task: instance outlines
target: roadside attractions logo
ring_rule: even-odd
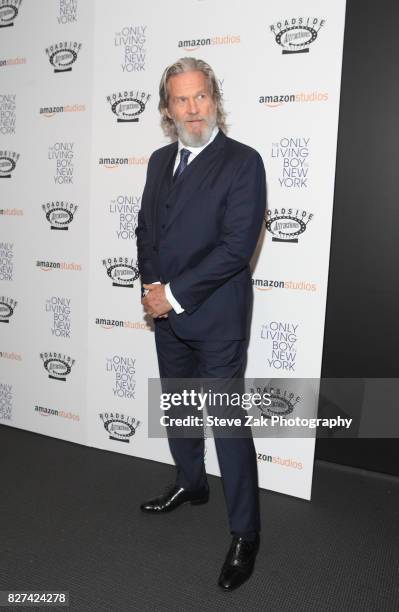
[[[0,178],[11,178],[12,174],[16,167],[17,162],[20,156],[19,153],[7,150],[0,150]]]
[[[146,41],[146,34],[147,26],[143,25],[134,26],[128,25],[123,27],[120,31],[115,33],[114,38],[114,46],[122,49],[122,56],[121,67],[123,72],[140,72],[145,70],[146,51],[145,47]]]
[[[50,379],[65,382],[68,375],[70,374],[72,367],[75,363],[75,359],[73,359],[69,356],[58,352],[44,352],[39,354],[43,362],[43,365]]]
[[[112,286],[134,288],[134,283],[139,277],[139,272],[138,267],[133,258],[125,257],[113,257],[111,258],[107,258],[102,260],[103,265],[105,266],[108,277],[112,280]]]
[[[285,416],[292,413],[294,410],[296,405],[300,402],[302,398],[291,391],[277,387],[265,385],[260,386],[251,387],[249,391],[253,394],[268,394],[270,401],[270,405],[265,405],[261,404],[257,406],[262,415],[263,415],[267,418],[271,418],[273,416]]]
[[[72,66],[76,61],[80,50],[83,44],[76,42],[60,42],[49,46],[45,50],[50,63],[54,69],[54,73],[63,73],[72,71]]]
[[[318,17],[299,17],[295,18],[281,20],[270,26],[270,30],[275,39],[276,43],[282,48],[282,54],[290,54],[307,53],[311,44],[315,42],[318,36],[319,31],[325,25],[325,20]]]
[[[143,91],[135,90],[125,90],[124,92],[114,93],[106,97],[106,99],[109,103],[112,111],[116,117],[118,123],[139,122],[139,116],[144,112],[147,103],[151,96]]]
[[[271,150],[271,158],[279,161],[281,170],[278,180],[280,187],[291,188],[308,188],[309,157],[310,155],[309,146],[310,138],[299,137],[295,138],[282,137],[278,142],[272,143]]]
[[[68,230],[70,224],[73,220],[78,207],[77,205],[66,201],[53,201],[41,205],[51,230]]]
[[[14,22],[18,15],[22,0],[0,0],[0,28],[14,26]]]
[[[241,42],[240,35],[233,35],[227,34],[227,35],[207,37],[205,38],[195,38],[183,40],[179,40],[177,45],[179,49],[183,49],[188,52],[192,52],[202,47],[207,46],[238,44]]]
[[[0,296],[0,322],[7,323],[7,325],[10,321],[10,319],[13,315],[18,302],[12,298],[4,296]]]
[[[98,414],[103,423],[105,429],[109,435],[109,439],[112,440],[129,443],[131,438],[135,435],[137,428],[141,425],[141,421],[135,418],[125,414],[116,412],[106,412]]]
[[[299,242],[299,237],[306,231],[309,223],[314,217],[313,213],[300,209],[282,207],[266,210],[265,223],[266,228],[272,235],[272,242],[291,243],[295,244]]]

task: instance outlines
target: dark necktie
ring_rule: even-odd
[[[173,182],[177,181],[176,180],[184,170],[186,168],[188,161],[188,159],[191,153],[189,150],[182,148],[180,151],[180,161],[173,176]]]

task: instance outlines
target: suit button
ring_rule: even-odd
[[[162,229],[165,228],[165,224],[162,224],[161,228],[162,226]]]
[[[166,204],[166,208],[169,209],[170,207],[170,205],[168,204]]]
[[[159,249],[155,246],[153,246],[153,249],[156,253],[158,250]]]

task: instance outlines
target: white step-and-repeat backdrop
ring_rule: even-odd
[[[158,84],[164,66],[185,55],[209,61],[217,75],[228,114],[229,135],[256,148],[262,154],[267,171],[268,207],[264,230],[253,263],[254,307],[246,377],[254,389],[271,379],[273,403],[264,416],[313,414],[317,405],[317,382],[297,380],[320,376],[330,242],[345,9],[345,0],[318,1],[238,0],[148,0],[145,4],[128,0],[0,0],[0,423],[91,446],[171,463],[166,440],[147,437],[147,378],[158,376],[153,331],[142,314],[134,232],[151,151],[167,143],[159,125]],[[280,438],[256,438],[261,487],[310,499],[315,438],[290,438],[282,430]],[[207,432],[206,462],[209,473],[219,474],[213,441]]]

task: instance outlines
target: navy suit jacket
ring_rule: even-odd
[[[142,283],[169,282],[173,295],[186,311],[180,314],[169,312],[169,322],[177,336],[189,340],[234,340],[247,338],[252,296],[252,285],[249,263],[256,246],[264,218],[266,203],[266,185],[264,165],[261,156],[253,149],[228,137],[220,130],[215,139],[196,156],[174,183],[171,179],[178,146],[176,142],[156,150],[150,157],[136,233],[137,238],[138,264]],[[166,319],[155,319],[156,324],[163,324]]]

